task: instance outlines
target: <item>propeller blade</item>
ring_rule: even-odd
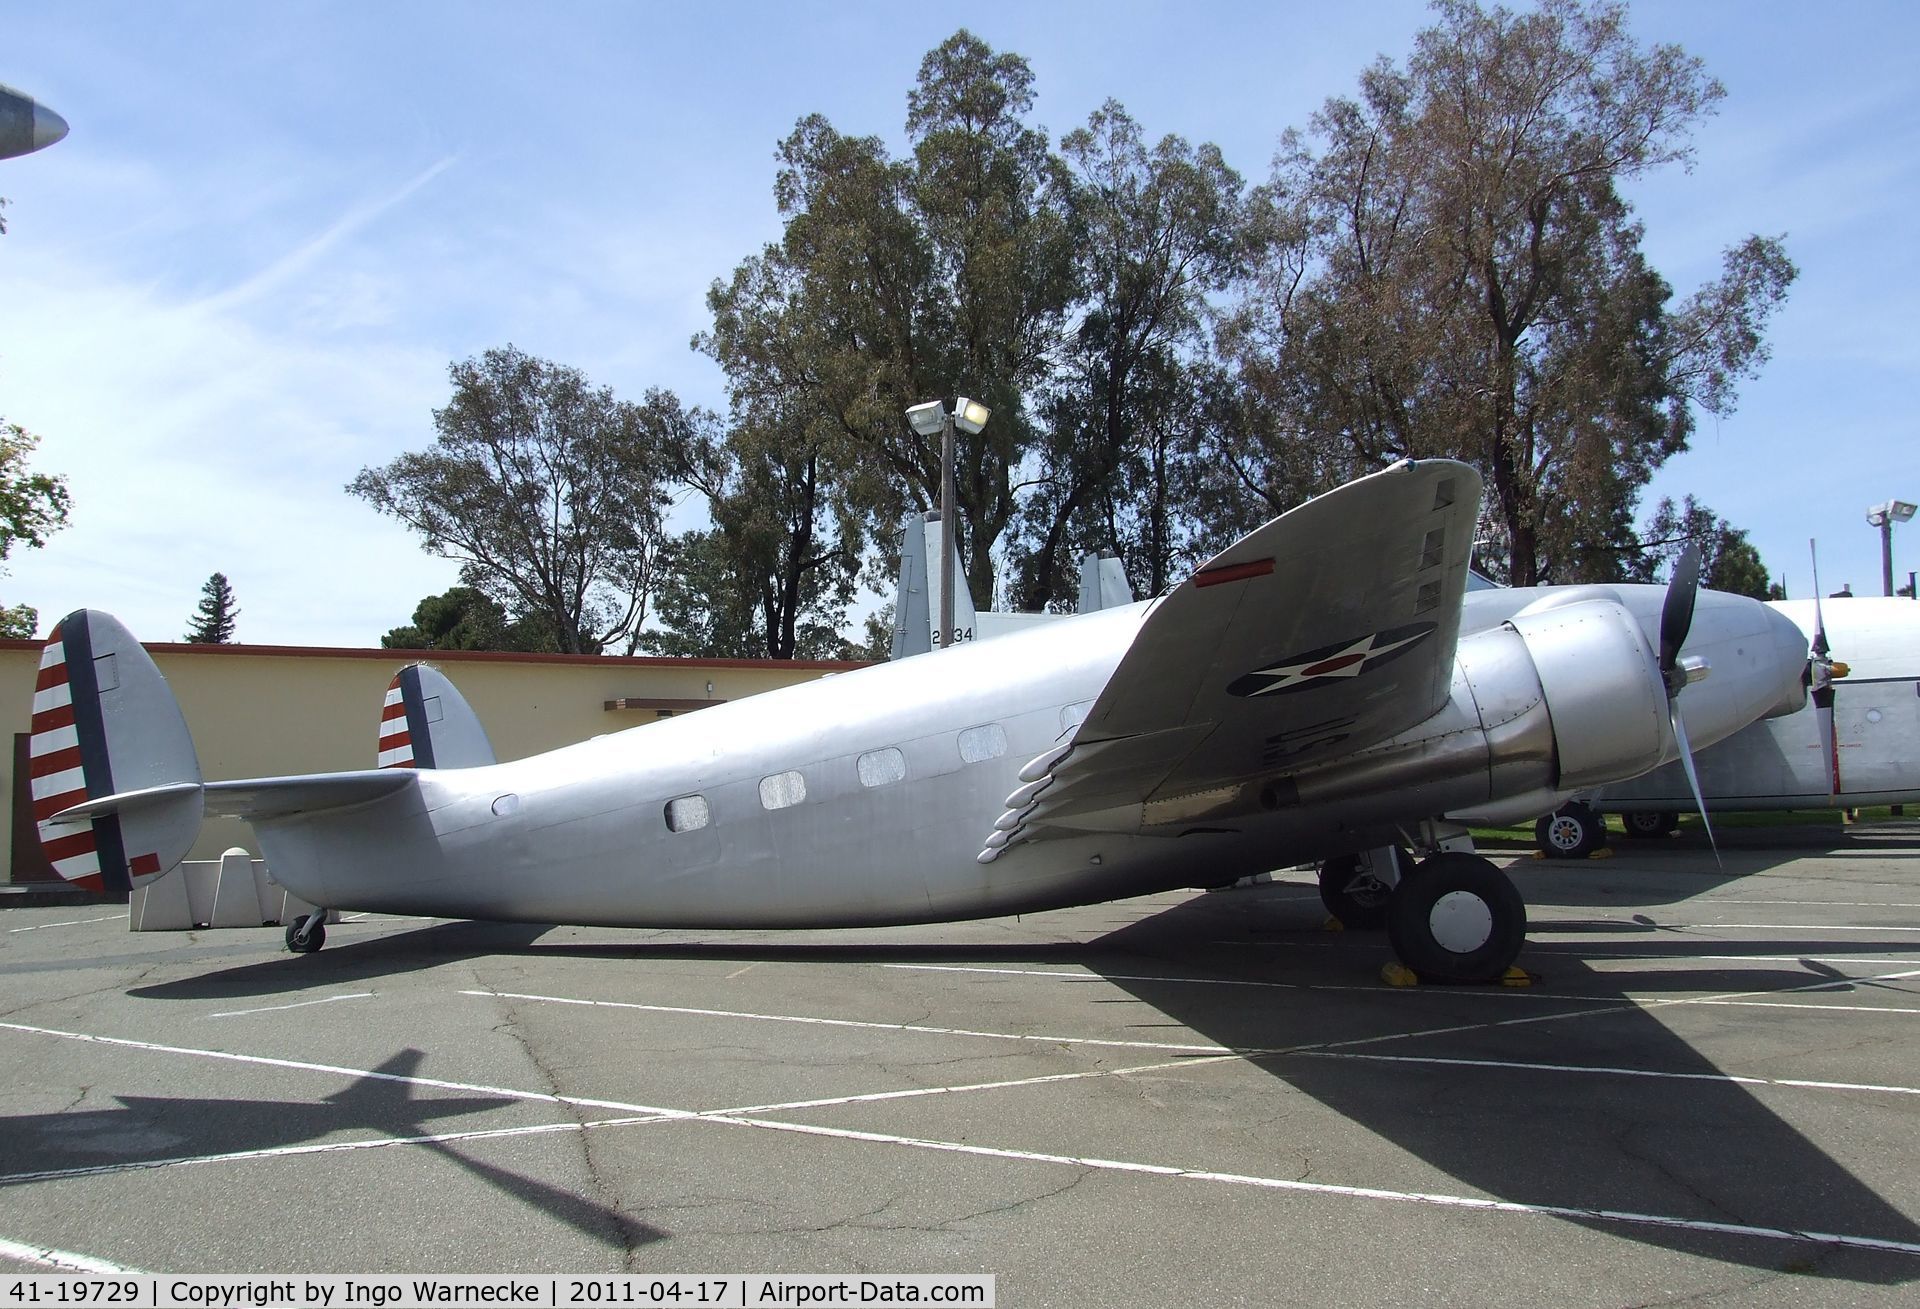
[[[1660,666],[1663,673],[1671,674],[1677,665],[1679,651],[1687,636],[1693,616],[1698,585],[1700,558],[1698,549],[1690,542],[1677,558],[1662,608],[1660,628]],[[1675,689],[1669,680],[1670,694]]]
[[[1814,606],[1815,610],[1815,634],[1810,647],[1814,654],[1823,658],[1830,654],[1830,647],[1825,633],[1817,568],[1817,547],[1814,540],[1810,539],[1809,543],[1812,565]]]
[[[1817,682],[1812,696],[1814,711],[1819,732],[1823,769],[1829,783],[1829,799],[1837,798],[1841,788],[1834,716],[1834,693],[1831,685],[1822,686]]]
[[[1716,863],[1724,872],[1724,864],[1719,853],[1697,774],[1689,741],[1687,737],[1683,718],[1677,705],[1670,703],[1670,723],[1680,750],[1680,760],[1716,859]]]
[[[1810,694],[1818,726],[1823,766],[1829,785],[1829,799],[1837,797],[1841,789],[1834,716],[1834,690],[1832,682],[1835,667],[1824,625],[1817,569],[1817,545],[1811,538],[1809,544],[1814,586],[1815,633],[1810,646],[1809,679]]]

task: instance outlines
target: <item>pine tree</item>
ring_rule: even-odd
[[[234,606],[233,592],[224,574],[216,572],[205,583],[197,613],[184,640],[198,644],[224,644],[231,642],[239,612]]]

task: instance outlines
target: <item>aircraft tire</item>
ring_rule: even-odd
[[[1587,805],[1572,801],[1535,822],[1536,847],[1549,859],[1583,859],[1606,844],[1605,821]]]
[[[1678,813],[1671,811],[1638,811],[1622,814],[1622,824],[1627,836],[1638,839],[1658,839],[1670,836],[1678,829]]]
[[[285,937],[286,948],[293,953],[310,953],[318,950],[323,946],[325,939],[324,920],[314,923],[310,931],[302,938],[302,930],[308,921],[309,915],[301,915],[296,917],[286,930]]]
[[[1389,905],[1387,923],[1388,937],[1401,962],[1426,983],[1486,983],[1500,980],[1512,965],[1524,943],[1527,926],[1524,900],[1505,873],[1477,854],[1442,851],[1422,861],[1416,873],[1400,882]]]

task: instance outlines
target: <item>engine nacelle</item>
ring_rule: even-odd
[[[1593,598],[1517,614],[1505,625],[1520,637],[1531,660],[1551,723],[1557,766],[1553,784],[1560,790],[1576,790],[1638,775],[1659,765],[1668,755],[1673,738],[1669,717],[1669,702],[1657,655],[1639,622],[1623,605],[1611,599]]]

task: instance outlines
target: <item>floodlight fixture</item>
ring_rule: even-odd
[[[939,435],[947,417],[942,401],[935,400],[913,406],[904,411],[913,429],[919,435],[929,437]]]
[[[1891,547],[1892,525],[1896,522],[1907,522],[1913,519],[1919,506],[1913,503],[1897,499],[1891,499],[1869,508],[1865,513],[1869,524],[1879,529],[1881,537],[1883,570],[1883,594],[1891,597],[1894,593],[1892,578],[1892,551]]]
[[[978,434],[988,422],[991,411],[980,402],[960,396],[956,401],[953,413],[954,420],[960,428],[970,434]]]

